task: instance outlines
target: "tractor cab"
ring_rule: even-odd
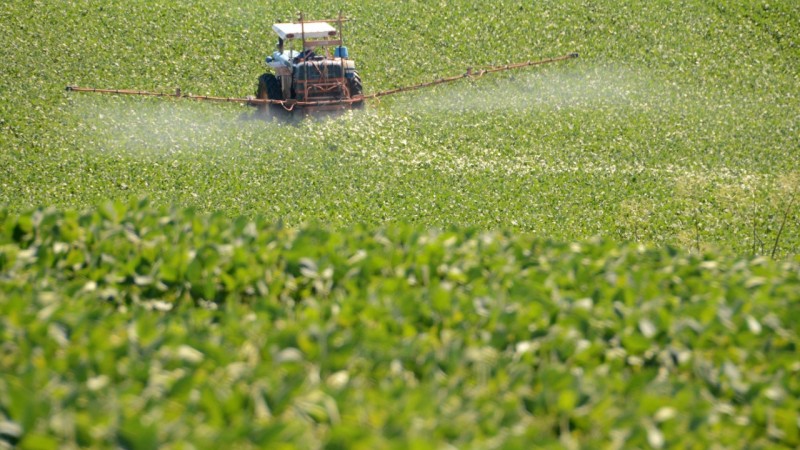
[[[266,58],[266,63],[274,73],[265,73],[260,77],[256,97],[260,99],[278,100],[269,104],[274,107],[289,109],[297,105],[306,109],[325,110],[334,110],[360,106],[363,102],[361,81],[355,69],[355,62],[349,58],[348,49],[344,46],[341,31],[344,18],[340,17],[334,21],[304,21],[302,14],[298,23],[277,23],[272,26],[278,37],[277,48],[272,55]],[[332,26],[329,22],[337,23],[337,27]]]

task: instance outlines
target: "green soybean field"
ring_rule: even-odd
[[[394,2],[72,1],[9,1],[0,5],[0,303],[0,448],[610,448],[795,448],[800,445],[800,327],[800,7],[791,1],[559,1],[477,3],[457,0]],[[348,15],[343,34],[368,93],[430,81],[486,67],[579,53],[579,59],[494,74],[369,101],[365,108],[327,117],[274,117],[243,105],[66,92],[67,85],[241,97],[252,95],[276,42],[272,23],[294,20],[301,11],[311,19]]]

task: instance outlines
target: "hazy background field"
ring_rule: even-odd
[[[106,198],[148,197],[154,204],[191,205],[232,215],[261,215],[295,225],[313,220],[334,226],[402,222],[439,227],[451,224],[525,231],[562,240],[580,240],[597,234],[614,239],[676,244],[693,250],[713,246],[741,253],[770,253],[787,210],[789,221],[779,240],[778,254],[795,254],[800,243],[796,206],[789,203],[798,190],[799,7],[791,2],[555,2],[497,2],[490,7],[464,2],[366,2],[331,4],[320,2],[36,2],[7,2],[0,6],[3,76],[0,92],[0,201],[15,211],[42,205],[89,207]],[[300,9],[310,17],[333,16],[340,9],[357,20],[348,23],[344,34],[369,92],[461,73],[467,68],[550,57],[577,51],[582,57],[562,64],[507,73],[372,102],[366,110],[330,120],[308,120],[290,125],[254,119],[252,110],[242,106],[64,93],[66,84],[170,91],[179,86],[188,93],[233,96],[251,95],[266,55],[274,49],[272,22],[292,19]]]

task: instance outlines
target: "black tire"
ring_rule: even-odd
[[[354,76],[348,80],[348,87],[351,97],[363,95],[363,89],[362,82],[358,74],[354,72]],[[354,109],[359,109],[363,108],[364,104],[363,100],[351,104]]]
[[[350,92],[351,97],[363,94],[363,89],[362,82],[358,74],[354,73],[353,77],[348,80],[348,88]]]
[[[256,91],[256,99],[284,100],[282,90],[279,82],[275,75],[269,73],[265,73],[259,77],[258,83],[258,87]],[[270,109],[274,111],[282,110],[283,108],[281,105],[269,104]],[[259,109],[265,109],[262,105]]]

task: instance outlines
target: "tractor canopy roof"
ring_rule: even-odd
[[[306,39],[311,39],[326,38],[336,36],[338,33],[337,29],[325,22],[307,22],[303,24],[299,23],[279,23],[273,25],[273,30],[278,34],[281,39],[303,38],[303,34]]]

